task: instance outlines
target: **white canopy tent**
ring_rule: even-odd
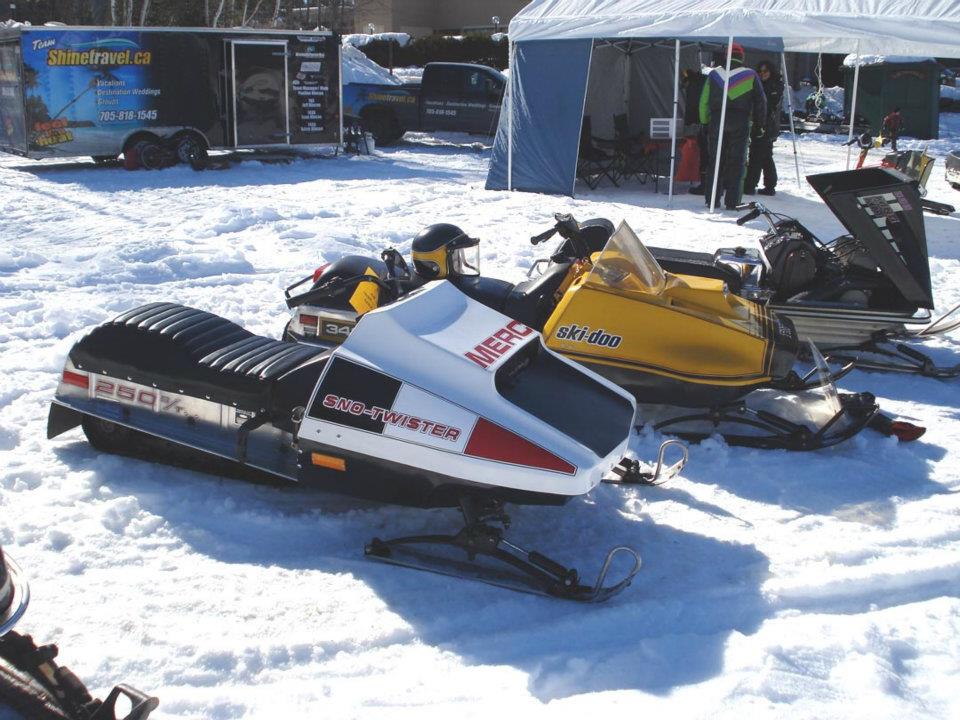
[[[538,43],[570,41],[570,48],[582,48],[582,41],[663,38],[675,39],[679,53],[680,39],[726,38],[728,67],[734,39],[781,37],[784,51],[833,53],[927,55],[960,58],[960,0],[534,0],[512,19],[509,26],[511,70],[514,76],[494,150],[488,187],[515,187],[514,154],[518,133],[537,124],[528,116],[538,103],[529,101],[534,84],[523,77],[525,56],[535,57]],[[526,178],[545,167],[544,157],[523,160],[531,166],[522,168],[521,176]],[[859,73],[855,70],[851,118],[854,114]],[[679,99],[676,72],[674,80],[674,117]],[[563,54],[554,52],[549,56],[555,60]],[[537,189],[535,181],[528,189]]]

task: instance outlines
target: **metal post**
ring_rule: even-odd
[[[854,75],[853,92],[850,107],[849,126],[846,161],[846,170],[850,169],[851,156],[855,122],[859,76],[861,62],[860,45],[860,40],[858,40],[856,46],[856,58]]]
[[[787,95],[789,122],[791,132],[793,151],[795,163],[796,177],[798,188],[802,188],[801,181],[797,145],[797,138],[794,121],[794,111],[792,99],[792,87],[789,82],[785,53],[781,53],[784,88]]]
[[[715,210],[723,141],[723,135],[725,127],[725,119],[727,107],[727,97],[731,70],[732,54],[733,36],[729,36],[728,41],[726,64],[726,76],[725,74],[721,106],[721,115],[714,171],[711,186],[711,199],[709,209],[711,213]],[[707,82],[711,82],[708,77]]]
[[[678,118],[679,101],[680,53],[680,40],[677,38],[675,48],[675,62],[674,85],[673,112],[671,130],[671,152],[670,173],[668,195],[668,204],[672,206],[677,145],[676,130]]]
[[[507,174],[507,189],[512,191],[513,134],[514,97],[517,73],[517,68],[514,55],[515,46],[513,41],[508,36],[508,44],[509,84],[507,89],[508,93],[509,103],[507,110],[508,140]]]

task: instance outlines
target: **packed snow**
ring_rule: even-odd
[[[641,718],[958,718],[960,709],[960,382],[856,372],[841,383],[847,390],[875,392],[886,411],[928,426],[926,437],[908,446],[868,432],[839,447],[807,454],[732,448],[716,438],[693,447],[683,476],[657,489],[603,486],[561,508],[514,508],[510,537],[594,576],[607,549],[624,543],[641,551],[645,566],[631,587],[604,605],[583,606],[365,561],[362,546],[370,537],[456,530],[458,513],[379,506],[294,488],[257,485],[95,452],[77,431],[46,441],[46,414],[68,348],[93,326],[141,303],[170,299],[224,315],[258,333],[278,336],[286,318],[283,287],[345,253],[373,254],[390,245],[406,251],[415,232],[432,222],[454,222],[481,239],[485,273],[519,281],[535,258],[549,254],[526,239],[549,226],[554,211],[628,220],[646,242],[705,250],[752,243],[762,224],[737,227],[734,213],[707,214],[701,198],[681,192],[671,204],[650,185],[578,190],[577,199],[483,190],[490,151],[474,137],[412,135],[374,156],[301,159],[284,166],[249,160],[228,170],[196,173],[185,167],[136,173],[91,164],[0,158],[0,544],[27,570],[34,600],[20,629],[61,646],[61,659],[101,696],[121,680],[160,696],[159,718]],[[960,218],[926,216],[933,282],[940,311],[960,302]],[[807,185],[797,186],[789,137],[775,146],[781,181],[770,207],[799,217],[816,232],[832,238],[841,228]],[[842,169],[848,152],[840,137],[805,135],[799,141],[801,174]],[[960,202],[943,177],[943,151],[960,143],[960,123],[948,118],[929,189],[932,200]],[[960,363],[960,338],[944,336],[926,344],[939,363]],[[635,444],[650,459],[661,438],[646,432]]]

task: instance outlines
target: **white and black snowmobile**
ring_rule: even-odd
[[[932,322],[933,299],[921,199],[915,182],[889,167],[865,169],[815,175],[806,178],[849,233],[825,243],[796,219],[773,212],[758,201],[743,205],[748,212],[737,221],[741,225],[762,216],[770,226],[756,249],[722,248],[711,254],[650,247],[655,257],[666,270],[723,279],[732,292],[767,305],[779,315],[792,319],[800,338],[812,341],[835,362],[850,363],[865,369],[898,371],[942,378],[960,376],[960,366],[937,367],[927,355],[905,343],[960,328],[956,307]]]
[[[53,437],[80,424],[94,447],[177,462],[178,449],[188,449],[290,481],[356,497],[415,507],[461,507],[466,525],[460,533],[373,541],[365,549],[370,557],[417,566],[406,551],[426,545],[459,548],[471,559],[483,555],[516,572],[510,580],[492,572],[477,578],[574,600],[601,601],[625,588],[639,568],[639,557],[627,547],[612,550],[595,585],[582,585],[576,571],[509,543],[494,522],[505,520],[504,503],[559,505],[591,491],[604,477],[630,479],[634,463],[623,461],[635,411],[634,399],[613,384],[545,349],[538,332],[473,301],[448,283],[431,283],[382,309],[370,311],[343,344],[331,350],[258,337],[222,317],[172,303],[157,303],[134,309],[91,331],[71,349],[50,411],[48,437]],[[604,587],[604,576],[614,554],[628,554],[634,564],[623,580]],[[494,347],[497,356],[483,368],[468,357],[477,346]],[[435,565],[454,573],[440,557]],[[469,563],[470,576],[481,572]]]
[[[117,685],[103,701],[93,698],[82,682],[68,669],[54,662],[60,650],[54,645],[37,646],[31,637],[13,631],[14,626],[21,620],[29,602],[29,585],[21,569],[0,548],[0,708],[9,707],[28,720],[146,720],[159,705],[159,701],[127,685]],[[130,708],[120,719],[117,715],[118,701]]]
[[[956,190],[960,190],[960,150],[953,150],[946,156],[945,163],[945,180]]]

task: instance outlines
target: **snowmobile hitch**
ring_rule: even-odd
[[[795,451],[817,450],[838,444],[852,437],[868,426],[872,427],[871,422],[878,413],[878,407],[872,394],[868,393],[840,394],[841,409],[815,432],[804,425],[787,420],[767,411],[751,409],[742,403],[717,407],[706,412],[680,416],[662,421],[653,426],[654,430],[667,432],[692,442],[698,442],[708,438],[713,433],[675,430],[669,428],[688,422],[710,422],[714,432],[718,432],[721,425],[727,423],[753,428],[766,433],[762,435],[737,434],[725,432],[719,432],[729,444],[762,449],[783,449]],[[844,417],[852,421],[848,427],[833,435],[827,434]]]
[[[387,540],[375,538],[365,546],[365,556],[387,563],[450,576],[476,580],[500,587],[549,597],[595,603],[605,601],[628,587],[642,566],[639,554],[625,546],[618,546],[609,551],[593,586],[581,584],[578,570],[567,567],[536,551],[525,549],[506,540],[503,528],[494,527],[490,522],[498,522],[506,528],[510,522],[498,502],[481,508],[473,498],[465,498],[460,502],[465,522],[464,528],[454,535],[441,534],[408,536]],[[633,561],[632,567],[620,581],[612,585],[604,585],[611,564],[618,553],[629,555]],[[466,553],[466,560],[449,558],[423,551],[419,546],[448,547],[456,548]],[[479,557],[489,558],[507,566],[507,570],[486,566],[476,562]]]
[[[634,484],[652,486],[658,486],[664,484],[679,474],[689,459],[689,452],[687,446],[681,441],[677,439],[670,439],[663,442],[660,446],[656,465],[653,472],[641,471],[641,461],[624,457],[602,481],[608,484]],[[680,459],[670,465],[666,465],[665,458],[667,450],[671,447],[677,447],[681,454]],[[636,429],[638,433],[642,426],[637,426]]]

